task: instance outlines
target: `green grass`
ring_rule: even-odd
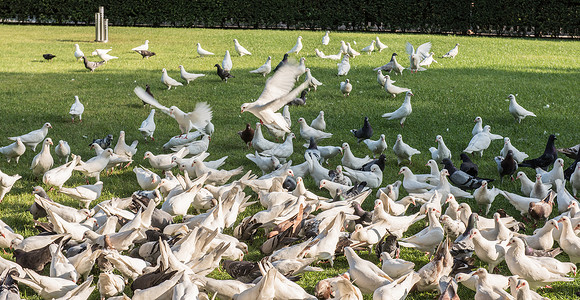
[[[412,172],[423,173],[428,171],[424,164],[430,157],[428,148],[436,145],[434,137],[440,133],[453,153],[455,163],[469,141],[474,117],[479,116],[492,127],[492,132],[510,137],[513,144],[533,157],[541,154],[549,133],[558,134],[557,146],[573,146],[580,140],[578,123],[579,107],[580,43],[576,41],[521,39],[427,35],[377,34],[390,47],[381,53],[365,54],[351,60],[352,69],[347,77],[337,77],[336,62],[314,56],[314,47],[332,55],[337,52],[340,40],[356,41],[358,50],[368,45],[377,33],[332,32],[330,46],[322,46],[320,42],[323,32],[149,28],[110,28],[110,43],[104,44],[93,43],[94,29],[90,27],[0,26],[0,83],[0,147],[10,144],[6,137],[23,134],[49,121],[54,127],[48,134],[56,143],[59,139],[68,140],[73,152],[87,159],[95,154],[87,147],[93,138],[101,138],[110,133],[117,137],[120,130],[126,130],[128,141],[140,139],[139,149],[134,165],[150,166],[140,158],[145,151],[162,152],[161,145],[179,131],[175,121],[163,114],[156,114],[156,142],[145,143],[137,129],[150,112],[133,93],[134,87],[150,84],[155,97],[164,105],[176,105],[185,111],[192,110],[198,101],[207,101],[213,107],[216,132],[209,147],[210,159],[229,155],[225,168],[240,166],[260,172],[244,155],[249,152],[236,134],[248,122],[254,124],[257,120],[252,114],[239,114],[241,104],[257,98],[264,87],[264,78],[247,72],[263,64],[267,56],[271,55],[274,67],[294,44],[298,35],[303,35],[304,48],[301,53],[314,76],[325,84],[316,91],[309,93],[306,107],[291,107],[293,130],[298,133],[297,119],[302,116],[309,122],[324,109],[329,131],[335,135],[322,145],[338,145],[348,141],[355,155],[362,156],[369,152],[364,144],[357,144],[348,129],[361,127],[364,116],[369,117],[376,136],[385,133],[389,147],[383,186],[400,178],[396,159],[390,149],[400,132],[406,142],[423,153],[413,157]],[[378,86],[373,68],[387,63],[392,52],[398,52],[400,64],[409,65],[404,49],[407,40],[416,46],[431,40],[436,57],[445,53],[457,43],[462,44],[457,59],[441,59],[426,72],[393,77],[397,85],[413,89],[413,113],[402,128],[394,121],[383,120],[380,115],[399,107],[404,97],[392,98]],[[24,236],[36,234],[30,214],[26,210],[32,202],[31,187],[42,183],[34,178],[28,168],[35,153],[27,150],[17,166],[0,158],[0,169],[7,174],[19,173],[23,176],[0,205],[0,218]],[[130,168],[101,176],[105,189],[100,200],[128,196],[139,187]],[[96,48],[114,48],[110,54],[120,57],[90,73],[73,56],[75,42],[88,55]],[[166,67],[171,77],[178,79],[180,63],[189,71],[208,75],[186,86],[168,91],[160,81],[161,69]],[[325,265],[326,272],[305,274],[299,283],[311,293],[318,280],[344,272],[348,267],[345,258],[337,258],[334,270]],[[503,146],[501,141],[495,141],[481,158],[475,158],[482,176],[498,178],[494,158]],[[504,101],[509,93],[518,94],[517,102],[539,115],[516,124],[507,110],[508,103]],[[221,62],[225,50],[230,50],[234,66],[231,73],[236,76],[226,84],[220,81],[213,65]],[[567,284],[554,284],[554,288],[541,293],[553,299],[567,299],[579,288],[580,280]],[[76,94],[86,106],[82,124],[71,124],[68,112]],[[148,60],[129,50],[143,43],[147,38],[151,48],[157,55]],[[417,269],[428,261],[421,252],[404,249],[401,257],[415,262]],[[337,86],[348,77],[353,85],[351,96],[344,99]],[[492,206],[492,211],[501,208],[516,216],[516,211],[499,196]],[[234,37],[254,55],[238,57],[233,47]],[[292,159],[296,163],[303,162],[302,140],[298,137]],[[197,42],[217,56],[200,58],[194,50]],[[501,189],[519,192],[519,182],[493,183]],[[257,250],[263,239],[253,241],[248,259],[255,260],[261,257]],[[52,191],[50,197],[73,207],[79,204]],[[72,186],[84,184],[82,174],[75,174],[65,185]],[[414,293],[409,299],[432,299],[433,293]],[[461,286],[459,295],[467,300],[474,294]],[[43,53],[58,55],[52,62],[44,62]],[[38,299],[31,290],[23,289],[26,299]],[[425,224],[421,222],[411,228],[410,234],[417,232]],[[215,271],[212,276],[225,279],[229,275]],[[373,199],[367,199],[363,207],[371,209]],[[504,262],[500,267],[503,274],[510,274]],[[340,157],[331,160],[332,168],[340,163]],[[310,189],[317,190],[309,177],[306,181]],[[566,167],[571,161],[565,157]]]

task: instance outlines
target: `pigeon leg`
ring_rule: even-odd
[[[74,118],[71,118],[72,122],[73,124],[74,122]]]

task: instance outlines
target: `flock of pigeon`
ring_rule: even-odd
[[[351,131],[356,141],[365,143],[373,157],[355,157],[346,142],[339,146],[318,146],[318,142],[333,136],[327,132],[324,111],[310,123],[299,117],[300,133],[291,133],[290,105],[305,105],[305,90],[323,85],[311,75],[303,57],[298,65],[288,60],[288,55],[302,51],[302,36],[275,69],[271,69],[271,57],[251,74],[270,75],[258,100],[241,105],[241,112],[249,112],[259,118],[254,129],[249,123],[238,135],[253,152],[246,155],[263,173],[243,172],[243,166],[232,170],[219,169],[228,157],[207,161],[213,127],[211,106],[199,102],[192,113],[158,103],[149,89],[135,88],[136,95],[147,105],[155,107],[139,129],[145,139],[154,139],[156,109],[175,119],[181,132],[162,146],[169,154],[144,153],[152,169],[163,173],[164,177],[142,166],[132,168],[141,189],[127,198],[99,199],[104,186],[99,174],[118,166],[128,166],[136,155],[138,142],[127,144],[122,130],[114,147],[112,135],[92,141],[96,156],[84,161],[72,152],[66,141],[60,140],[53,151],[64,164],[55,167],[50,148],[54,142],[48,137],[50,122],[24,135],[9,138],[14,143],[0,148],[0,153],[17,163],[28,147],[33,152],[40,143],[42,148],[32,161],[30,169],[46,186],[79,201],[79,209],[54,202],[41,186],[36,186],[30,211],[41,234],[24,238],[2,221],[0,229],[0,246],[13,249],[11,261],[0,257],[1,280],[0,299],[20,299],[18,283],[28,286],[44,299],[87,299],[96,287],[102,299],[228,299],[363,299],[363,294],[372,294],[373,299],[403,299],[415,291],[437,291],[442,299],[458,299],[458,283],[475,292],[475,299],[543,299],[535,290],[557,281],[574,281],[580,256],[580,238],[575,234],[580,228],[580,206],[575,197],[580,189],[579,145],[559,150],[555,146],[556,136],[550,135],[543,155],[533,159],[513,146],[509,138],[493,134],[480,117],[475,118],[473,137],[461,154],[462,164],[455,168],[442,136],[436,136],[437,148],[432,147],[429,174],[414,174],[407,165],[400,168],[401,181],[383,185],[387,146],[384,133],[375,141],[369,118],[365,118],[362,127]],[[496,138],[505,142],[496,160],[499,178],[516,176],[521,182],[521,195],[490,187],[491,179],[479,177],[477,165],[464,153],[481,155]],[[392,96],[406,93],[402,107],[382,117],[399,120],[401,127],[411,112],[411,90],[395,86],[389,76],[381,72],[403,74],[394,52],[389,63],[375,69],[379,84]],[[303,272],[323,271],[315,265],[327,260],[332,267],[335,257],[345,255],[349,272],[316,283],[313,296],[295,282]],[[524,224],[500,210],[487,219],[491,204],[501,194],[520,212],[523,220],[547,221],[531,235],[519,234]],[[407,43],[411,72],[424,71],[434,60],[430,42],[415,48]],[[339,60],[338,75],[348,75],[351,59],[361,54],[343,41],[337,55],[326,55],[315,48],[318,58]],[[421,267],[399,258],[400,247],[417,249],[430,255],[430,262]],[[400,133],[392,149],[400,165],[420,152],[404,142]],[[264,233],[264,242],[259,248],[264,257],[256,262],[243,260],[251,240]],[[83,60],[90,72],[114,57],[102,49],[95,52],[103,61],[90,63],[76,44],[75,58]],[[0,202],[22,176],[0,173]],[[292,165],[293,141],[298,135],[305,140],[304,163]],[[509,96],[509,110],[517,122],[533,114],[517,104],[514,94]],[[97,182],[70,188],[63,186],[76,170]],[[233,65],[228,50],[221,65],[216,64],[217,73],[226,83]],[[84,107],[77,96],[69,112],[73,121],[82,122]],[[326,197],[315,194],[304,186],[304,177],[311,176],[319,187],[328,191]],[[357,255],[357,251],[374,251],[382,263],[381,267]],[[221,266],[234,280],[217,280],[206,276]],[[428,226],[410,237],[406,232],[413,224],[426,218]],[[378,38],[360,52],[383,51],[386,47]],[[169,89],[183,84],[169,77],[163,68],[162,81]],[[181,77],[187,84],[204,74],[187,73],[181,65]],[[325,162],[341,154],[341,164],[334,169],[325,169]],[[474,212],[461,198],[475,198],[482,216]],[[238,222],[238,216],[252,205],[261,209]],[[145,57],[155,55],[146,44],[133,49]],[[512,276],[493,274],[504,260]],[[348,78],[339,87],[346,97],[353,88]],[[234,46],[240,56],[252,54],[235,39]],[[374,210],[364,211],[361,203],[374,196]],[[518,167],[535,169],[535,181],[530,180]],[[576,160],[566,169],[558,151]],[[264,138],[262,128],[284,143],[275,143]],[[196,44],[199,56],[215,55]],[[559,215],[549,220],[555,198]],[[473,254],[488,267],[475,268]],[[132,298],[123,294],[127,283],[131,282]],[[456,57],[458,44],[443,57]],[[570,263],[553,258],[566,252]],[[328,46],[330,39],[327,31],[321,43]],[[401,185],[408,195],[400,198]],[[40,275],[49,264],[49,275]],[[304,73],[305,81],[294,87]],[[573,195],[565,187],[569,180]],[[174,175],[175,167],[184,174]],[[406,212],[413,205],[415,213]],[[556,240],[560,248],[553,249]]]

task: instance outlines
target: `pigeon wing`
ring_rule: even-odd
[[[421,56],[421,60],[430,55],[429,54],[432,46],[431,42],[428,42],[421,45],[417,48],[416,53],[420,55]]]
[[[409,55],[413,55],[415,52],[413,45],[408,42],[406,44],[406,51]]]
[[[207,124],[212,118],[213,114],[210,105],[205,102],[199,102],[195,107],[194,111],[187,113],[187,117],[196,128],[204,128]]]
[[[169,115],[170,111],[168,107],[161,105],[157,100],[147,93],[144,89],[140,87],[136,87],[134,90],[135,94],[144,102],[153,106],[159,109],[163,112]]]
[[[271,77],[267,81],[264,89],[262,93],[255,103],[259,105],[264,105],[269,103],[286,95],[291,91],[294,86],[295,80],[297,76],[301,74],[301,72],[298,67],[298,66],[290,64],[285,64]]]

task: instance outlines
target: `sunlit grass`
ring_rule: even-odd
[[[0,26],[0,100],[0,147],[9,144],[7,137],[23,134],[49,121],[54,127],[48,134],[56,142],[60,139],[67,140],[75,153],[87,159],[95,154],[87,147],[93,138],[101,138],[110,133],[117,137],[120,130],[127,131],[127,141],[140,140],[134,165],[150,165],[141,159],[144,151],[161,152],[161,145],[179,131],[175,121],[159,112],[156,116],[156,142],[145,143],[137,129],[150,112],[133,93],[134,87],[150,84],[155,97],[164,105],[176,105],[186,111],[193,109],[196,102],[207,101],[213,107],[216,132],[212,138],[209,150],[213,159],[228,155],[225,169],[240,166],[260,172],[244,155],[249,152],[236,133],[257,120],[253,115],[239,113],[240,104],[257,98],[263,89],[265,78],[247,71],[257,68],[271,55],[273,67],[294,44],[298,35],[303,36],[304,50],[295,59],[306,56],[306,64],[324,85],[308,95],[307,106],[291,108],[293,130],[298,133],[297,119],[302,116],[309,122],[324,109],[329,131],[335,135],[322,145],[339,145],[347,141],[357,156],[370,154],[365,144],[357,144],[348,129],[361,127],[364,116],[369,116],[376,138],[384,132],[389,147],[383,185],[399,180],[396,160],[391,150],[397,134],[402,133],[405,142],[423,152],[413,158],[412,172],[427,173],[424,164],[430,157],[428,148],[436,145],[434,136],[441,134],[456,159],[469,142],[474,118],[480,115],[492,128],[492,132],[510,137],[513,144],[533,157],[540,155],[550,132],[558,135],[557,146],[574,146],[580,139],[578,120],[579,107],[580,43],[573,41],[422,35],[378,34],[389,47],[381,53],[365,54],[351,60],[352,69],[347,77],[336,77],[336,62],[314,56],[314,47],[328,54],[336,54],[340,40],[349,41],[357,51],[368,45],[377,34],[366,33],[332,32],[330,46],[321,46],[323,32],[146,28],[111,28],[109,44],[93,43],[94,29],[89,27]],[[384,120],[380,116],[399,107],[404,97],[391,98],[377,83],[373,68],[385,64],[396,51],[400,63],[406,67],[409,63],[404,49],[407,40],[416,46],[430,40],[438,57],[460,42],[460,52],[456,59],[437,59],[441,64],[433,64],[428,71],[392,77],[396,85],[413,89],[413,113],[401,129],[397,122]],[[35,233],[31,216],[25,211],[32,202],[31,188],[41,182],[35,179],[28,168],[35,154],[28,150],[16,166],[0,158],[0,169],[7,174],[19,173],[23,176],[0,206],[0,218],[26,237]],[[111,175],[103,175],[104,191],[101,200],[113,197],[127,197],[139,187],[130,168],[116,171]],[[96,48],[114,48],[110,54],[120,57],[91,72],[73,58],[74,43],[78,43],[87,56]],[[160,81],[162,67],[167,69],[171,77],[178,79],[180,63],[188,71],[208,75],[186,86],[168,91]],[[503,146],[501,141],[495,141],[481,158],[474,158],[483,177],[498,178],[494,158]],[[345,258],[337,258],[334,270],[323,264],[326,272],[306,274],[300,282],[310,293],[318,280],[344,272],[348,267]],[[504,101],[509,93],[518,94],[518,103],[539,115],[516,124],[507,110],[508,103]],[[224,84],[215,73],[214,64],[221,63],[225,49],[232,54],[234,78]],[[554,289],[542,293],[553,299],[567,299],[579,286],[578,280],[571,284],[554,284]],[[82,124],[71,124],[68,112],[76,94],[86,106]],[[150,48],[158,54],[148,60],[129,50],[143,43],[146,38],[150,41]],[[415,262],[417,269],[428,261],[423,253],[404,249],[401,257]],[[350,97],[344,98],[337,87],[345,78],[349,78],[354,87]],[[516,216],[516,212],[500,195],[492,206],[492,211],[501,208]],[[253,55],[237,57],[233,45],[234,37]],[[296,163],[303,162],[302,138],[295,142],[296,153],[290,158]],[[197,42],[217,56],[199,58],[194,48]],[[70,199],[51,191],[50,197],[69,206],[79,205]],[[264,239],[258,239],[251,244],[250,259],[260,259],[258,247]],[[519,193],[519,183],[506,182],[494,186]],[[66,186],[85,184],[82,175],[75,174]],[[411,294],[410,299],[432,299],[434,293]],[[460,297],[470,299],[474,294],[461,286]],[[41,57],[45,52],[58,55],[51,63]],[[340,164],[340,158],[331,159],[329,168]],[[425,223],[421,222],[408,233],[416,233]],[[227,278],[227,274],[216,271],[211,276]],[[311,179],[306,179],[309,189],[317,190]],[[368,199],[363,206],[371,210],[373,199]],[[376,261],[376,256],[363,253],[362,257]],[[506,265],[501,264],[502,273],[509,274]],[[26,298],[35,299],[32,292],[28,291]],[[258,210],[257,206],[239,217]],[[565,158],[566,166],[572,161]]]

